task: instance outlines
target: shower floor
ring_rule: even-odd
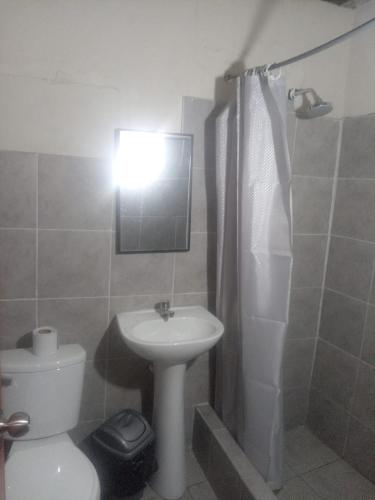
[[[325,445],[309,431],[306,427],[302,426],[288,432],[286,436],[285,471],[285,486],[277,496],[279,500],[317,500],[321,499],[330,500],[366,500],[375,499],[375,485],[362,476],[348,464],[337,456],[335,452]]]
[[[375,500],[375,485],[365,478],[344,461],[337,456],[335,452],[325,445],[305,427],[301,426],[286,433],[285,467],[284,474],[285,481],[284,487],[277,495],[278,500]],[[181,500],[218,500],[192,452],[189,450],[187,454],[187,490]],[[140,500],[161,500],[157,494],[147,487]],[[232,498],[227,500],[240,500]]]

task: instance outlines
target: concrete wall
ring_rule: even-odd
[[[348,70],[346,91],[345,98],[346,103],[345,108],[345,116],[357,116],[375,112],[375,95],[374,91],[375,83],[375,67],[374,63],[375,43],[375,23],[368,28],[353,38],[352,39],[350,49],[350,58]],[[375,16],[375,0],[371,0],[356,10],[355,24],[358,25]]]
[[[270,63],[302,52],[352,27],[354,11],[314,0],[62,0],[58,2],[49,0],[0,0],[0,108],[2,117],[0,127],[0,149],[84,156],[108,156],[112,153],[113,128],[120,127],[176,131],[180,128],[182,96],[189,95],[211,99],[221,91],[216,81],[234,62],[244,61],[246,66]],[[341,116],[344,105],[344,82],[347,69],[349,44],[344,44],[320,55],[285,69],[289,85],[294,87],[313,86],[327,99],[334,103],[336,116]]]

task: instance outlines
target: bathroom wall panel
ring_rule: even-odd
[[[323,302],[320,329],[320,337],[324,339],[347,352],[358,356],[360,352],[363,338],[363,332],[366,310],[366,306],[364,302],[333,292],[329,290],[325,290]]]
[[[316,336],[318,323],[318,318],[321,296],[321,288],[294,288],[291,290],[290,305],[290,309],[288,333],[288,338],[312,338]]]
[[[329,255],[320,329],[319,335],[325,342],[320,341],[314,367],[308,417],[308,423],[314,432],[370,480],[375,481],[374,469],[375,457],[373,450],[375,441],[374,408],[375,383],[374,368],[374,296],[375,243],[374,220],[375,172],[374,149],[375,125],[374,114],[344,119],[337,191]]]
[[[359,369],[357,378],[356,391],[352,409],[352,414],[360,420],[363,425],[375,432],[375,367],[361,363]]]
[[[285,389],[301,387],[305,387],[309,386],[315,341],[312,339],[288,339],[286,343],[284,354],[284,385]]]
[[[375,242],[375,222],[373,215],[375,208],[375,179],[342,179],[340,178],[338,182],[335,213],[332,230],[333,234]],[[375,160],[373,169],[375,173]]]
[[[360,472],[363,475],[373,482],[375,483],[375,432],[365,426],[355,418],[351,418],[347,438],[347,444],[344,453],[344,459]]]
[[[214,104],[211,100],[192,97],[183,97],[182,102],[183,109],[182,112],[182,132],[188,134],[193,134],[194,141],[193,144],[193,168],[214,170],[213,158],[210,154],[214,145],[212,141],[213,139],[213,129],[209,126],[212,122],[213,116]]]
[[[364,332],[364,339],[362,351],[362,359],[368,363],[375,366],[375,306],[368,305],[367,311],[366,322]]]
[[[285,389],[284,390],[284,425],[286,430],[292,429],[304,423],[306,419],[307,412],[309,400],[309,386],[302,387]]]
[[[127,358],[112,359],[108,359],[105,377],[107,384],[106,389],[107,393],[106,397],[105,416],[107,418],[124,408],[133,408],[143,412],[149,420],[152,415],[153,380],[152,373],[149,368],[149,362],[146,361],[127,349]]]
[[[13,299],[36,298],[36,229],[0,229],[0,299]]]
[[[340,177],[355,178],[370,178],[375,179],[375,114],[370,114],[354,117],[346,118],[344,122],[343,133],[343,138],[340,163]]]
[[[294,234],[293,239],[293,260],[292,287],[316,287],[320,288],[322,285],[324,270],[324,264],[327,245],[327,235],[301,234]]]
[[[293,176],[292,182],[293,202],[293,229],[295,233],[323,234],[327,234],[331,204],[332,186],[333,180],[330,178],[311,178],[300,176]]]
[[[86,350],[88,357],[85,375],[80,424],[73,434],[74,439],[81,438],[107,417],[125,407],[133,407],[143,411],[151,418],[153,376],[148,363],[130,352],[120,338],[114,319],[115,313],[153,307],[159,301],[168,300],[175,305],[204,305],[214,311],[215,297],[215,174],[211,161],[213,142],[205,139],[207,133],[205,121],[214,106],[210,100],[185,98],[183,108],[183,133],[194,133],[194,162],[192,243],[190,252],[184,253],[117,255],[115,249],[114,219],[115,209],[110,161],[102,159],[0,151],[0,348],[30,347],[32,329],[39,325],[47,324],[58,327],[61,343],[79,342]],[[193,404],[208,401],[210,396],[209,356],[205,355],[188,367],[186,385],[186,437],[191,438]]]
[[[329,399],[321,392],[313,387],[310,392],[310,406],[307,419],[307,423],[311,430],[325,443],[340,455],[342,456],[348,431],[350,416],[348,412],[341,406],[336,404]]]
[[[358,368],[358,360],[354,357],[339,349],[325,342],[319,340],[316,354],[314,370],[312,381],[312,386],[327,396],[327,398],[346,409],[349,410],[353,403],[357,372]]]
[[[112,249],[111,270],[111,296],[158,294],[164,294],[170,292],[172,288],[173,278],[173,269],[174,257],[172,253],[163,253],[125,254],[116,254],[115,246],[113,241]]]
[[[0,301],[0,330],[1,334],[0,339],[0,349],[12,349],[17,347],[17,343],[22,341],[28,338],[32,329],[36,327],[36,300],[32,299],[26,300],[12,300]]]
[[[105,363],[103,360],[97,361],[87,361],[85,368],[84,383],[80,413],[80,421],[86,421],[103,419],[105,415],[105,402],[106,380],[104,376],[105,370]]]
[[[297,120],[297,128],[294,159],[293,166],[293,174],[304,175],[314,177],[333,177],[336,163],[337,145],[339,130],[339,121],[329,117],[327,118],[312,120]]]
[[[216,236],[211,234],[203,233],[192,233],[191,240],[190,252],[176,254],[175,265],[175,274],[174,289],[175,293],[199,292],[214,291],[216,284]]]
[[[82,298],[60,299],[51,299],[39,300],[38,305],[38,316],[39,324],[44,325],[52,325],[58,329],[61,344],[76,343],[80,344],[86,351],[88,360],[98,359],[102,359],[107,356],[106,339],[103,335],[107,327],[108,305],[108,298]]]
[[[39,229],[38,234],[38,296],[43,298],[100,297],[108,295],[110,251],[110,243],[111,233],[107,231],[73,231],[59,230],[49,230]]]
[[[194,168],[192,176],[192,207],[191,230],[194,232],[216,232],[216,178],[215,171],[212,169]]]
[[[25,228],[36,227],[36,193],[37,171],[37,155],[32,153],[1,151],[0,154],[0,227]]]
[[[326,287],[358,299],[367,300],[371,283],[372,268],[375,255],[375,245],[368,242],[356,240],[351,238],[340,238],[333,236],[331,237],[326,280]]]
[[[40,155],[38,165],[38,224],[40,228],[91,229],[111,229],[112,215],[113,184],[110,161],[101,159],[51,155]]]
[[[294,256],[288,337],[284,360],[285,387],[284,398],[285,427],[291,428],[305,423],[306,419],[311,372],[320,311],[325,262],[327,251],[329,221],[331,209],[333,188],[333,177],[337,154],[337,144],[339,133],[339,122],[331,117],[305,121],[296,119],[290,104],[288,115],[288,141],[292,165],[293,211],[293,250]]]

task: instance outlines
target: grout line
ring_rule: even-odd
[[[0,227],[0,230],[8,230],[12,231],[21,230],[36,230],[40,231],[59,232],[101,232],[99,233],[106,232],[113,232],[113,230],[111,229],[101,229],[69,228],[59,228],[39,227],[38,224],[38,219],[36,222],[37,225],[34,227]],[[38,197],[38,193],[37,191],[37,195]]]
[[[321,288],[321,286],[292,286],[291,289],[294,290],[320,290]]]
[[[368,362],[349,352],[334,344],[320,336],[318,340],[336,350],[348,356],[352,359],[356,361],[361,363],[371,369],[375,370],[375,365]]]
[[[26,230],[30,231],[34,231],[39,230],[37,231],[60,232],[84,232],[97,233],[95,232],[104,233],[113,233],[117,232],[113,229],[102,229],[72,228],[59,228],[37,227],[0,227],[0,230],[9,231]],[[191,234],[209,234],[213,235],[216,234],[216,231],[191,231]],[[159,217],[158,215],[154,217]],[[153,252],[148,252],[151,253]]]
[[[10,298],[0,298],[0,302],[27,301],[47,301],[52,300],[56,301],[71,300],[89,300],[108,299],[108,295],[103,296],[87,296],[55,297],[32,297]],[[109,299],[130,298],[157,297],[161,295],[171,295],[171,291],[163,291],[161,292],[154,292],[147,294],[140,294],[118,295],[110,295]],[[211,290],[212,291],[202,290],[204,291],[184,292],[179,292],[175,294],[176,296],[181,295],[192,295],[190,296],[199,295],[213,294],[216,292]]]
[[[293,177],[293,169],[295,157],[295,152],[297,140],[297,135],[298,121],[296,117],[295,113],[293,113],[294,122],[295,122],[293,137],[292,144],[292,151],[290,157],[290,161],[291,173]]]
[[[375,178],[367,177],[339,177],[339,180],[348,181],[352,181],[350,182],[357,181],[367,181],[365,182],[373,181],[374,183],[375,179]]]
[[[36,300],[40,301],[57,300],[65,300],[94,299],[106,299],[109,297],[105,296],[98,296],[78,297],[74,296],[72,297],[41,297],[35,298],[37,297],[31,298],[30,297],[20,298],[0,299],[0,302],[21,301],[31,301]]]
[[[101,233],[105,232],[106,233],[111,232],[115,232],[111,229],[96,229],[76,228],[57,228],[42,227],[38,228],[39,231],[58,232],[87,232],[94,233],[98,232]]]
[[[296,236],[312,236],[327,237],[328,235],[328,233],[307,233],[297,232],[293,232],[293,237]]]
[[[175,252],[173,253],[172,270],[172,278],[170,294],[171,294],[171,306],[174,306],[175,299],[174,294],[175,296],[175,288],[176,266],[176,257],[177,253]],[[185,126],[184,122],[185,114],[185,100],[183,97],[181,100],[181,109],[180,132],[185,134]],[[191,200],[190,207],[190,223],[191,225],[192,210],[193,188],[193,184],[191,180],[190,187],[190,196]],[[191,157],[191,162],[194,169],[194,159],[195,158]],[[190,226],[190,247],[191,245],[191,238],[192,232]],[[193,172],[190,172],[190,180]],[[193,139],[193,148],[194,146],[194,137]],[[194,150],[193,153],[194,155]],[[175,236],[176,238],[176,233]]]
[[[325,253],[323,272],[323,277],[321,285],[321,294],[319,306],[318,315],[315,338],[315,342],[309,380],[309,393],[310,393],[314,368],[315,366],[316,356],[321,322],[323,303],[326,280],[328,265],[330,247],[334,213],[338,180],[338,179],[342,143],[343,127],[343,120],[339,120],[339,129],[336,152],[336,159],[331,194],[331,202],[328,227],[328,232]]]
[[[113,241],[116,236],[111,233],[109,240],[109,251],[108,274],[108,280],[107,303],[107,310],[106,333],[107,337],[106,341],[105,350],[105,369],[104,367],[105,374],[103,404],[104,415],[104,419],[108,418],[107,417],[108,387],[109,354],[110,337],[111,333],[109,327],[111,318],[110,310],[111,312],[111,281],[112,259],[112,253],[114,249]],[[111,199],[111,229],[113,228],[114,218],[114,214],[115,208],[114,203],[116,203],[116,197],[112,196]]]
[[[357,416],[352,413],[346,408],[336,401],[334,400],[321,389],[317,387],[314,387],[314,390],[319,393],[319,395],[328,401],[340,411],[344,412],[347,416],[348,418],[348,427],[350,424],[349,420],[353,419],[354,420],[356,421],[367,430],[374,434],[375,434],[375,428],[370,427]],[[342,456],[344,455],[344,451],[343,449]],[[374,368],[373,365],[372,368]]]
[[[191,234],[196,234],[203,235],[201,234],[208,235],[216,235],[217,233],[217,231],[191,231]]]
[[[366,243],[371,245],[375,245],[375,241],[359,239],[360,238],[356,238],[345,235],[341,235],[333,233],[331,236],[335,238],[344,239],[362,243]]]
[[[314,335],[313,337],[309,336],[310,337],[288,337],[286,338],[286,342],[295,341],[315,340],[316,338]]]
[[[38,303],[39,289],[39,262],[38,264],[39,256],[39,233],[38,229],[39,225],[39,199],[38,201],[39,195],[39,154],[36,157],[36,205],[35,209],[36,213],[36,232],[35,239],[36,237],[35,260],[35,296],[36,300],[35,307],[35,324],[37,329],[39,326],[39,307]]]
[[[373,288],[375,269],[375,262],[373,262],[371,276],[367,298],[366,308],[362,330],[360,349],[358,359],[363,362],[362,358],[365,336],[368,315],[369,307],[369,301],[371,297],[372,288]],[[348,412],[351,416],[353,412],[354,402],[358,387],[359,376],[361,365],[360,361],[356,368],[355,380],[353,390],[353,394],[349,405]],[[346,431],[343,447],[342,453],[344,456],[346,451],[349,437]]]
[[[368,304],[368,302],[367,301],[350,295],[346,293],[329,287],[325,287],[325,290],[336,294],[352,300],[359,302],[363,304]]]
[[[0,303],[2,302],[6,302],[23,301],[35,301],[37,300],[36,297],[31,298],[29,297],[25,298],[13,298],[9,299],[3,298],[5,299],[0,299]]]
[[[0,227],[0,230],[3,231],[18,231],[16,230],[25,231],[37,231],[37,227],[36,226],[34,227]]]
[[[375,276],[375,261],[373,262],[372,273],[370,282],[369,291],[367,297],[367,301],[366,310],[363,327],[362,338],[362,340],[360,350],[360,356],[362,360],[363,349],[364,345],[365,334],[368,317],[369,306],[371,306],[371,302],[370,301],[371,299]]]
[[[302,178],[311,179],[315,179],[331,181],[335,178],[332,176],[316,176],[300,174],[294,174],[292,171],[292,178]]]
[[[314,468],[308,471],[303,474],[297,476],[319,499],[324,500],[325,497],[322,497],[319,493],[319,492],[315,490],[313,486],[311,485],[305,480],[304,475],[311,473],[324,468],[331,464],[336,462],[340,460],[339,459],[335,459],[335,460],[327,462],[327,463],[323,465],[316,468]]]

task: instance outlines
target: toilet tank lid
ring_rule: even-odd
[[[0,370],[1,374],[8,373],[12,373],[49,371],[64,367],[81,363],[85,361],[86,357],[86,351],[79,345],[77,344],[61,345],[55,354],[44,357],[34,355],[31,349],[20,349],[4,350],[0,351]]]

